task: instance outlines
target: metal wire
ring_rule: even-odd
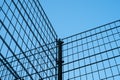
[[[53,28],[45,13],[38,0],[6,0],[2,0],[0,5],[1,9],[0,10],[0,20],[0,55],[1,53],[0,60],[0,78],[3,80],[23,79],[28,80],[36,80],[40,79],[40,80],[44,79],[49,80],[55,80],[56,72],[56,47],[56,41],[57,37],[56,33]]]
[[[64,80],[112,80],[119,80],[120,78],[120,62],[119,64],[120,56],[120,20],[118,20],[113,22],[102,26],[79,33],[63,39],[64,42],[63,47],[63,58],[64,62],[63,66],[64,70],[63,69]]]
[[[42,7],[40,3],[40,0],[2,0],[0,3],[0,80],[57,80],[58,76],[58,74],[64,78],[60,78],[58,79],[69,80],[119,80],[120,78],[120,20],[115,21],[95,28],[76,34],[62,39],[63,43],[64,42],[62,46],[58,45],[57,44],[58,37],[55,31]],[[58,53],[63,53],[63,56],[61,60],[60,56],[58,59]],[[58,46],[63,47],[63,51],[57,49]],[[59,66],[61,69],[62,73],[59,74],[58,68]],[[61,62],[60,66],[57,64]],[[63,71],[62,71],[62,67],[63,67]]]

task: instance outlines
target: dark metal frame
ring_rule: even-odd
[[[57,61],[58,67],[58,80],[63,80],[62,77],[63,79],[62,70],[63,72],[62,66],[64,65],[62,65],[64,61],[62,59],[62,55],[63,53],[62,52],[63,42],[60,38],[57,42],[58,48],[58,57]]]
[[[76,34],[62,39],[58,39],[58,37],[41,5],[39,0],[2,0],[0,4],[0,79],[3,80],[102,80],[106,79],[119,80],[120,78],[120,61],[119,63],[120,57],[120,20],[115,21],[95,28]]]

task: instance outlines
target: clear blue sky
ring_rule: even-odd
[[[81,32],[92,28],[95,27],[99,26],[112,21],[120,19],[120,0],[42,0],[40,1],[45,11],[51,22],[59,37],[63,37],[62,38],[67,36]]]

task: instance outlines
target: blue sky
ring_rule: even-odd
[[[112,21],[120,19],[120,0],[42,0],[40,1],[45,11],[51,22],[59,37],[64,38],[62,37],[70,36],[70,35],[78,33],[92,28],[95,27],[108,23]]]

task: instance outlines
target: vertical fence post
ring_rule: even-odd
[[[58,80],[62,80],[62,62],[63,64],[62,57],[62,46],[63,42],[60,38],[57,42],[58,50],[58,57],[57,61],[58,67]]]

